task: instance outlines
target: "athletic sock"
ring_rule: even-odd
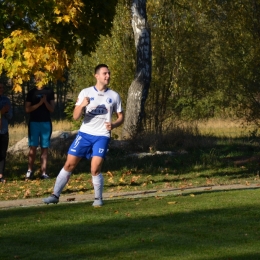
[[[103,175],[100,173],[96,176],[92,176],[92,181],[94,188],[95,199],[102,199],[102,197],[104,181]]]
[[[65,171],[64,168],[62,168],[58,176],[57,176],[54,188],[54,190],[53,194],[57,197],[59,197],[64,187],[65,187],[69,180],[71,175],[71,172]]]

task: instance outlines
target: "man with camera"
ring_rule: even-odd
[[[29,147],[28,162],[28,170],[25,177],[26,180],[33,178],[33,168],[36,156],[37,147],[40,145],[41,149],[41,179],[48,179],[49,177],[46,172],[47,164],[48,153],[48,149],[50,145],[50,140],[52,132],[52,124],[51,120],[50,113],[54,112],[55,105],[54,98],[54,94],[53,90],[47,87],[43,87],[41,88],[36,86],[27,93],[25,108],[26,113],[30,114],[28,125],[28,143]]]

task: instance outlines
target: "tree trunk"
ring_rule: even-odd
[[[127,138],[136,136],[142,129],[142,122],[144,117],[145,109],[145,102],[147,98],[151,80],[151,47],[150,30],[148,27],[146,11],[146,0],[133,0],[131,8],[132,12],[132,25],[134,34],[137,58],[136,71],[135,77],[129,88],[128,93],[126,108],[125,122],[123,129],[123,137]]]

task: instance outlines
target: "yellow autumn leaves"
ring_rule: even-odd
[[[64,0],[60,1],[56,1],[56,5],[54,9],[54,13],[57,15],[55,19],[55,21],[57,24],[62,23],[67,23],[71,22],[77,29],[78,25],[78,19],[82,11],[81,10],[84,4],[79,0],[73,0],[75,1],[67,0]]]
[[[37,79],[37,86],[41,87],[50,81],[64,80],[63,75],[63,71],[69,64],[69,58],[66,51],[58,48],[59,42],[53,37],[44,36],[42,32],[40,34],[38,30],[31,32],[24,30],[16,30],[11,33],[9,37],[5,38],[1,42],[3,46],[0,61],[0,73],[6,72],[7,76],[8,77],[13,80],[13,88],[15,92],[19,92],[22,90],[21,85],[25,82],[29,80],[33,74]],[[61,1],[56,1],[56,4],[53,10],[55,23],[72,23],[74,27],[78,27],[78,18],[81,13],[81,8],[84,4],[79,0],[63,0]]]

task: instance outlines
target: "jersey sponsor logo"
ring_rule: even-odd
[[[75,149],[71,149],[72,152],[76,152],[76,150]]]
[[[103,148],[99,148],[99,153],[103,153],[104,151],[104,149]]]
[[[98,94],[98,96],[105,96],[102,94]]]
[[[82,138],[81,136],[77,136],[74,142],[74,144],[73,149],[74,149],[79,145],[80,141]],[[72,149],[72,151],[73,151],[73,150]]]
[[[109,104],[113,103],[112,102],[112,99],[111,98],[107,98],[106,102]]]
[[[90,97],[90,101],[91,99],[93,102],[94,98],[95,97]]]
[[[106,105],[102,105],[98,106],[95,108],[90,109],[88,112],[93,115],[100,115],[107,114],[108,112],[106,107],[104,106]]]

